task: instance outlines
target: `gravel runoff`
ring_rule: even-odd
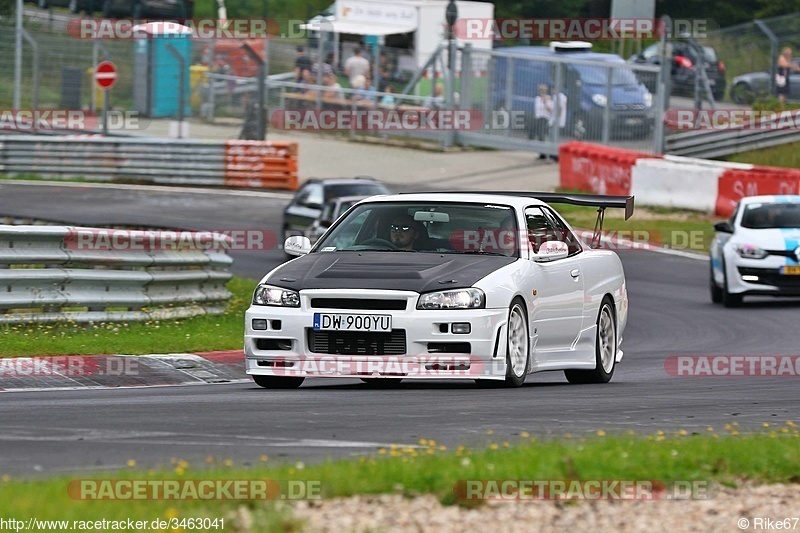
[[[637,532],[752,531],[768,529],[766,522],[757,523],[757,518],[775,520],[800,516],[800,485],[777,485],[748,485],[733,489],[718,487],[710,499],[696,500],[548,502],[542,501],[514,502],[491,502],[474,509],[452,506],[442,506],[434,496],[428,495],[411,498],[395,495],[357,496],[332,500],[295,502],[290,508],[294,517],[305,523],[305,531],[322,532],[447,532],[462,533],[470,531],[515,532],[561,532],[566,531]],[[800,531],[800,522],[790,521],[788,530]]]

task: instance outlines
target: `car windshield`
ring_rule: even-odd
[[[326,201],[334,198],[350,196],[360,196],[364,197],[382,194],[388,194],[391,192],[387,187],[380,183],[374,182],[366,182],[362,183],[352,183],[330,184],[326,186],[325,191]]]
[[[357,206],[335,225],[325,238],[318,243],[313,252],[324,253],[346,251],[404,251],[450,253],[467,253],[518,256],[517,235],[517,224],[512,207],[505,205],[451,202],[373,202]]]
[[[605,66],[573,65],[580,75],[581,79],[585,84],[598,85],[604,85],[607,83],[608,71],[608,67],[612,67],[611,81],[612,85],[621,86],[638,86],[639,82],[634,74],[631,70],[623,68],[613,68],[621,65],[609,62]]]
[[[796,228],[800,230],[800,203],[758,203],[747,205],[742,217],[741,226],[745,228],[754,229]]]

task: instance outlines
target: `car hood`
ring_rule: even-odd
[[[744,244],[756,246],[766,250],[787,250],[794,251],[800,244],[800,228],[776,229],[758,229],[738,228],[734,238],[730,240],[734,244]]]
[[[420,293],[451,288],[469,287],[492,272],[518,260],[514,257],[496,256],[402,252],[335,252],[313,253],[297,258],[275,269],[263,282],[294,290],[311,289],[364,289],[409,290]]]

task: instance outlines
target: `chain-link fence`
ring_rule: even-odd
[[[736,103],[745,104],[752,103],[755,98],[769,96],[773,89],[770,84],[772,68],[777,54],[787,45],[796,51],[800,49],[800,12],[796,14],[766,19],[756,22],[750,22],[710,32],[706,39],[701,39],[701,44],[713,47],[720,61],[724,62],[727,87],[727,98]],[[798,76],[795,85],[800,85],[800,76]]]

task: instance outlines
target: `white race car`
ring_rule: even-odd
[[[625,208],[627,219],[633,213],[633,197],[510,192],[506,193],[421,193],[373,197],[357,203],[338,219],[312,248],[306,236],[287,238],[284,251],[301,256],[274,269],[260,281],[246,315],[244,346],[247,371],[262,388],[297,388],[306,377],[356,377],[380,387],[407,379],[475,379],[479,384],[521,386],[528,373],[562,369],[571,383],[608,383],[623,355],[619,347],[628,316],[628,300],[622,262],[613,251],[595,249],[580,240],[570,226],[545,201],[598,207],[598,225],[592,243],[599,242],[602,215],[607,207]]]
[[[711,267],[710,284],[712,301],[730,307],[740,306],[744,295],[791,296],[800,296],[800,196],[796,195],[746,197],[741,200],[729,220],[715,224],[716,235],[710,247]]]

